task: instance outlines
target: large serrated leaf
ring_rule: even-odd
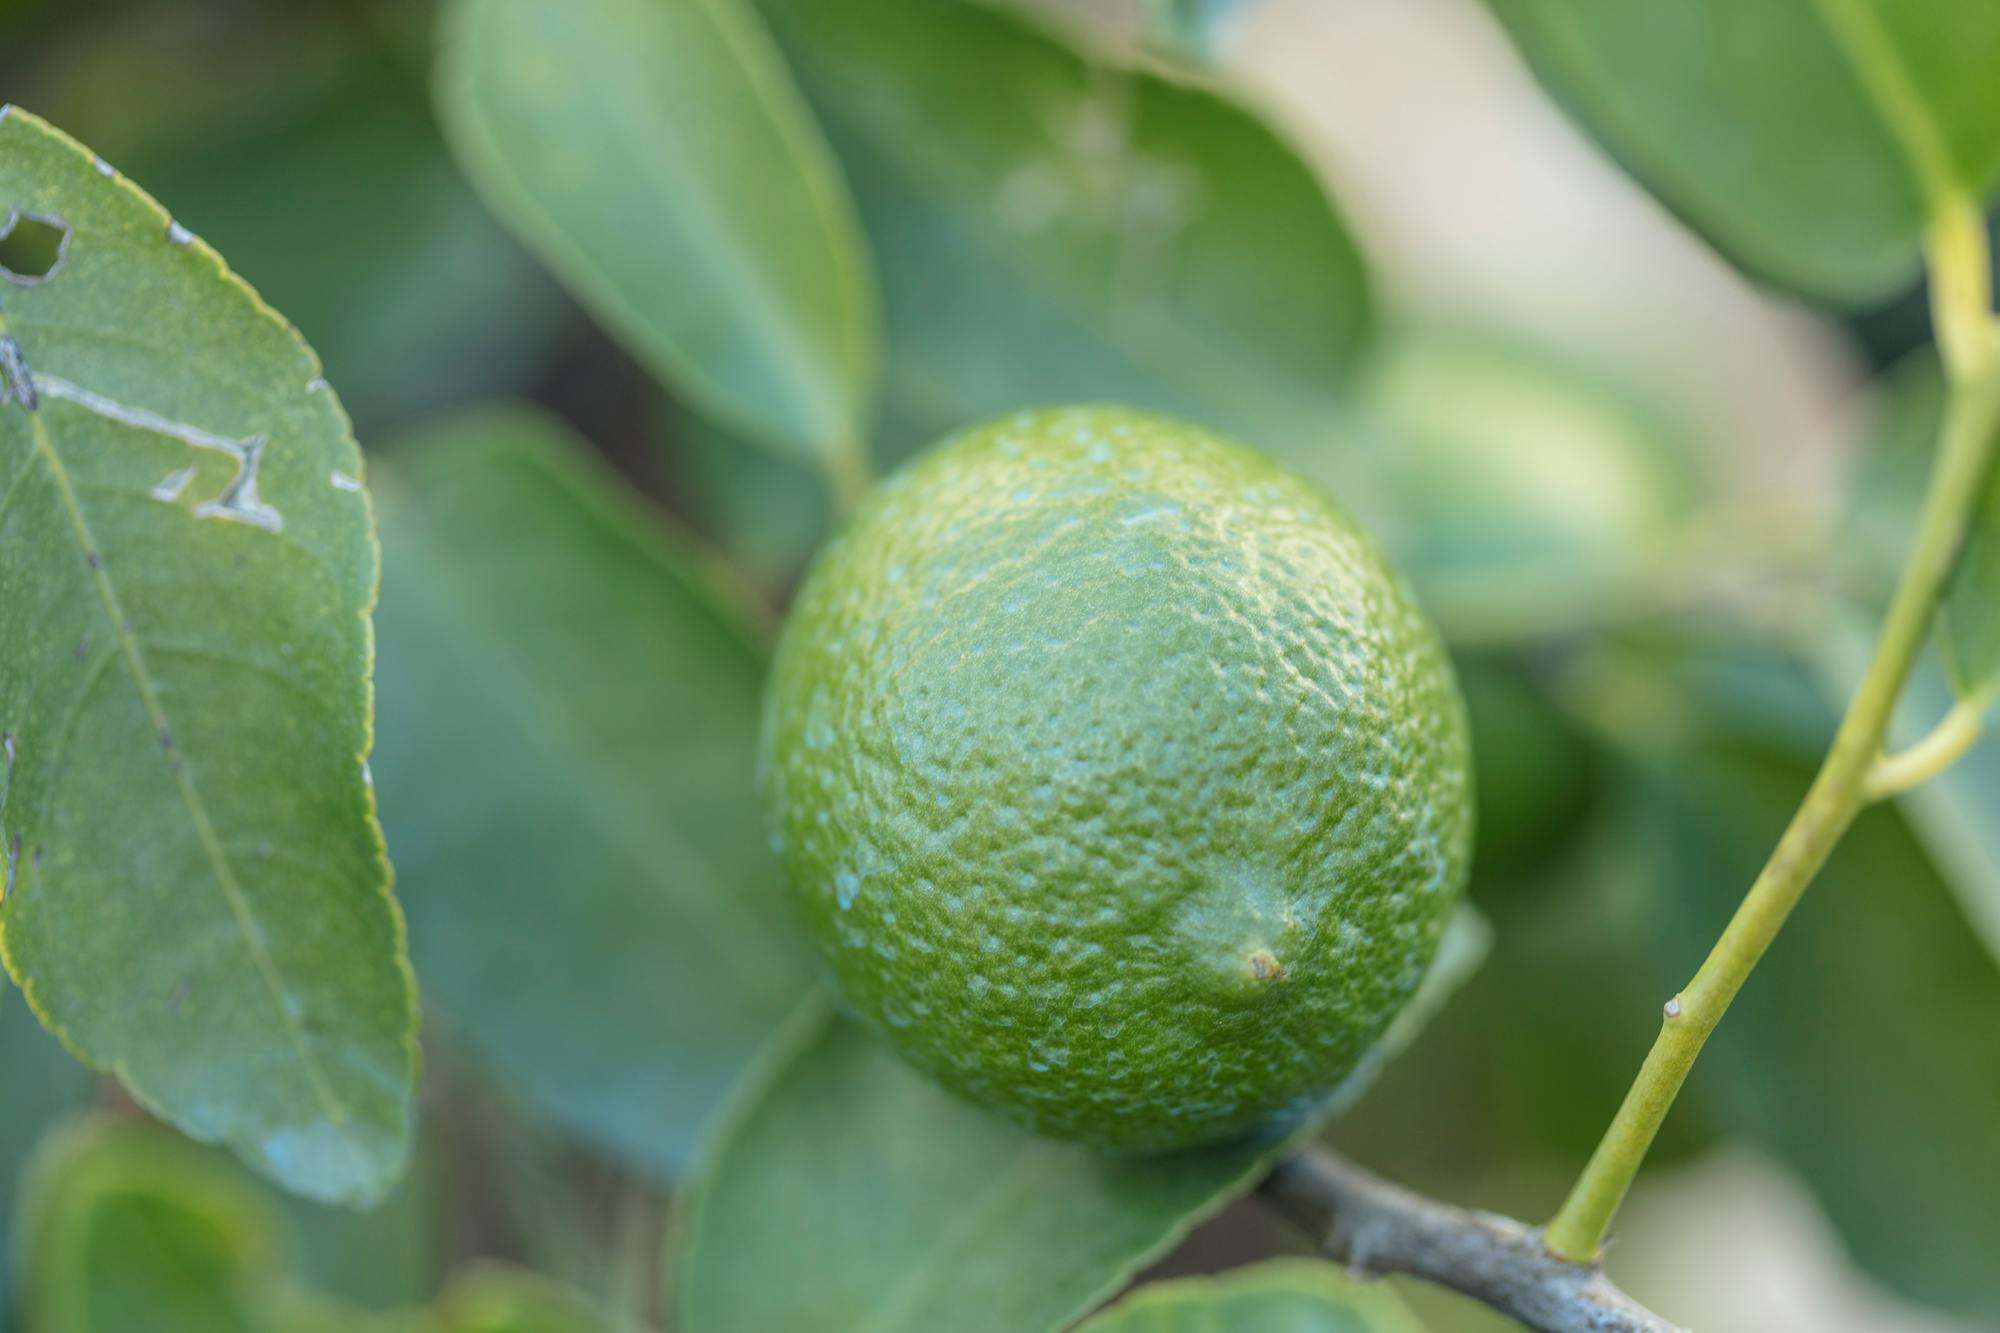
[[[1826,298],[1859,303],[1881,297],[1912,276],[1932,195],[1953,187],[1984,197],[2000,178],[2000,5],[1965,0],[1487,0],[1544,80],[1663,199],[1754,272]]]
[[[456,0],[445,17],[438,82],[438,108],[460,162],[498,213],[643,360],[707,413],[758,442],[799,457],[835,464],[861,443],[876,368],[874,305],[862,236],[829,153],[748,0]]]
[[[754,1050],[808,989],[811,973],[768,851],[752,775],[764,656],[757,632],[693,552],[673,540],[591,463],[564,426],[528,412],[496,412],[458,420],[400,450],[402,493],[385,511],[387,576],[381,613],[383,739],[375,764],[411,924],[412,947],[429,994],[472,1047],[539,1111],[665,1177],[683,1165],[705,1117]]]
[[[1343,380],[1356,366],[1376,327],[1367,275],[1346,228],[1315,177],[1266,122],[1216,93],[1094,60],[997,7],[932,0],[767,0],[763,7],[843,165],[874,248],[883,290],[887,355],[882,446],[895,457],[966,423],[1034,403],[1114,400],[1188,416],[1291,456],[1324,444]]]
[[[311,352],[210,250],[75,142],[22,111],[0,109],[0,217],[57,234],[52,270],[0,282],[0,784],[6,890],[0,944],[37,1013],[89,1063],[116,1071],[137,1099],[196,1138],[224,1142],[289,1189],[329,1200],[374,1199],[397,1177],[408,1148],[416,1007],[363,761],[370,743],[370,626],[378,559],[357,447]]]
[[[730,1333],[782,1328],[867,1328],[879,1333],[951,1328],[960,1333],[1025,1333],[1058,1327],[1086,1312],[1259,1177],[1298,1134],[1162,1156],[1114,1156],[1029,1134],[939,1090],[869,1034],[819,1008],[807,1008],[774,1042],[717,1134],[687,1211],[678,1263],[681,1327],[688,1333]],[[1486,927],[1469,909],[1454,919],[1418,994],[1327,1110],[1337,1111],[1370,1083],[1381,1063],[1403,1048],[1485,955]]]
[[[1228,1330],[1232,1333],[1423,1333],[1416,1318],[1388,1286],[1351,1276],[1331,1262],[1282,1258],[1212,1277],[1198,1277],[1148,1285],[1080,1326],[1077,1333],[1204,1333],[1209,1330]]]

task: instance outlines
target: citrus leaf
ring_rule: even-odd
[[[402,449],[404,492],[384,513],[388,576],[380,615],[382,744],[374,765],[397,853],[413,948],[429,995],[473,1048],[538,1111],[664,1176],[679,1170],[708,1111],[772,1027],[796,1006],[812,975],[767,849],[752,773],[763,664],[760,636],[691,551],[661,533],[556,423],[521,410],[464,418]]]
[[[0,578],[9,630],[0,640],[0,756],[6,894],[0,942],[35,1011],[89,1064],[116,1070],[136,1099],[198,1139],[223,1141],[289,1189],[329,1200],[373,1200],[395,1179],[408,1149],[416,1003],[363,764],[370,740],[370,625],[378,561],[358,454],[343,414],[298,335],[147,197],[47,124],[17,110],[0,112],[0,215],[56,231],[61,243],[47,275],[0,282]]]
[[[1943,772],[1900,794],[1896,800],[1955,894],[1968,920],[1995,959],[2000,961],[2000,821],[1993,816],[2000,807],[2000,738],[1988,735]],[[1939,670],[1927,667],[1915,673],[1906,688],[1895,732],[1899,744],[1913,744],[1950,706],[1953,692]],[[1845,701],[1865,666],[1870,640],[1865,627],[1853,626],[1838,654],[1841,662],[1827,672],[1829,702]]]
[[[1969,925],[1996,961],[2000,961],[2000,824],[1991,815],[2000,805],[2000,743],[1989,735],[1942,772],[1896,796],[1896,803],[1945,883],[1955,895]],[[1874,625],[1852,608],[1827,616],[1820,634],[1811,642],[1814,681],[1827,708],[1844,707],[1867,668],[1874,641]],[[1955,692],[1937,664],[1922,660],[1906,684],[1891,731],[1891,749],[1913,744],[1929,731],[1951,706]]]
[[[1945,392],[1943,368],[1934,350],[1926,347],[1899,360],[1876,379],[1867,423],[1846,488],[1847,502],[1837,549],[1850,567],[1846,570],[1860,600],[1877,605],[1887,604],[1915,535],[1943,420]]]
[[[1014,16],[981,5],[915,0],[770,0],[764,8],[845,169],[873,245],[883,290],[887,344],[884,446],[899,456],[951,429],[1033,403],[1112,400],[1189,417],[1277,450],[1319,443],[1343,377],[1355,366],[1375,326],[1366,272],[1346,231],[1314,176],[1262,122],[1223,98],[1148,74],[1100,66]]]
[[[688,1203],[677,1264],[682,1328],[691,1333],[802,1327],[865,1327],[880,1333],[949,1327],[964,1333],[1011,1333],[1060,1327],[1102,1301],[1204,1219],[1259,1179],[1290,1141],[1254,1141],[1162,1156],[1111,1156],[1027,1133],[947,1094],[905,1065],[885,1045],[822,1007],[809,1006],[776,1038],[717,1131]],[[1339,1110],[1415,1032],[1484,954],[1483,922],[1461,915],[1450,924],[1419,993],[1328,1110]],[[777,1264],[789,1275],[784,1283],[769,1280]]]
[[[687,1216],[681,1284],[681,1326],[693,1333],[811,1326],[911,1330],[949,1326],[969,1332],[1053,1328],[1093,1306],[1266,1169],[1278,1149],[1271,1145],[1235,1147],[1159,1159],[1114,1159],[1024,1133],[945,1093],[902,1064],[888,1048],[846,1022],[825,1018],[804,1028],[790,1057],[742,1117],[728,1126]],[[770,1282],[771,1265],[783,1258],[787,1281]]]
[[[874,308],[862,238],[831,156],[747,0],[457,0],[446,12],[437,87],[439,111],[459,161],[498,214],[641,359],[702,409],[765,446],[828,463],[861,440],[875,372]]]
[[[277,1283],[266,1288],[259,1309],[259,1333],[611,1333],[612,1326],[578,1294],[559,1283],[524,1270],[483,1263],[456,1277],[433,1305],[380,1312],[361,1312],[292,1285]]]
[[[1384,339],[1357,387],[1374,429],[1344,453],[1365,455],[1367,466],[1349,469],[1343,494],[1395,555],[1450,642],[1528,637],[1591,615],[1631,614],[1636,592],[1655,582],[1696,488],[1690,447],[1667,420],[1618,383],[1551,351],[1491,333],[1418,327]]]
[[[223,1158],[143,1122],[92,1116],[63,1127],[38,1150],[21,1197],[23,1315],[34,1333],[395,1333],[605,1333],[610,1327],[575,1293],[549,1279],[499,1266],[480,1266],[457,1275],[435,1305],[376,1312],[354,1308],[296,1282],[288,1271],[289,1231],[265,1192]]]
[[[1871,596],[1886,597],[1920,522],[1922,501],[1945,415],[1946,384],[1936,353],[1927,348],[1904,359],[1884,377],[1858,473],[1850,484],[1851,500],[1843,546],[1859,566]],[[1958,697],[1977,704],[1991,701],[2000,688],[2000,466],[1991,469],[1969,519],[1968,531],[1939,610],[1937,636],[1946,675]]]
[[[574,1292],[546,1278],[509,1268],[483,1267],[457,1279],[441,1303],[443,1333],[608,1333],[612,1326]]]
[[[90,1117],[58,1131],[38,1153],[20,1197],[22,1313],[27,1326],[39,1333],[120,1333],[143,1328],[152,1333],[263,1333],[255,1310],[257,1285],[283,1262],[274,1218],[245,1180],[232,1177],[201,1149],[142,1123]]]
[[[1319,1260],[1279,1259],[1211,1277],[1189,1278],[1148,1285],[1081,1325],[1076,1333],[1200,1333],[1225,1328],[1233,1333],[1422,1333],[1421,1325],[1397,1295],[1385,1285],[1348,1276],[1338,1265]]]
[[[258,1333],[454,1333],[440,1322],[434,1311],[425,1307],[382,1312],[358,1311],[305,1289],[278,1282],[264,1288],[256,1312]]]
[[[385,1310],[427,1299],[437,1289],[451,1255],[451,1228],[447,1225],[451,1163],[446,1152],[449,1122],[426,1124],[432,1113],[426,1110],[420,1121],[410,1166],[385,1198],[365,1212],[326,1205],[269,1190],[293,1243],[293,1272],[301,1282],[330,1299],[362,1309]],[[442,1113],[439,1098],[429,1104]]]
[[[0,979],[0,1200],[11,1200],[30,1155],[49,1127],[86,1104],[95,1082],[89,1071],[69,1057],[56,1040],[43,1030],[20,995],[4,979]],[[13,1215],[0,1211],[0,1310],[12,1308],[9,1299]]]
[[[1488,0],[1491,6],[1549,88],[1666,202],[1752,271],[1825,298],[1861,304],[1885,295],[1914,275],[1930,196],[1944,187],[1983,197],[2000,181],[2000,81],[1991,76],[2000,51],[2000,8],[1977,0],[1676,0]]]
[[[536,373],[539,358],[571,332],[571,310],[555,284],[498,224],[449,157],[426,104],[424,70],[403,59],[400,27],[424,45],[420,23],[402,25],[392,34],[325,6],[259,6],[234,17],[226,35],[165,10],[124,9],[33,63],[34,96],[25,98],[128,174],[172,202],[181,221],[229,257],[230,265],[302,331],[355,419],[362,437],[383,421],[422,413],[501,389]]]
[[[779,591],[794,587],[814,552],[826,540],[835,516],[827,488],[815,473],[766,451],[748,449],[702,420],[684,413],[675,425],[668,451],[673,475],[707,538],[716,543],[731,565],[762,588]]]
[[[1885,380],[1857,474],[1850,485],[1851,501],[1838,545],[1856,567],[1860,604],[1835,609],[1809,645],[1816,683],[1827,706],[1844,707],[1866,670],[1875,634],[1873,618],[1887,600],[1916,525],[1943,414],[1944,383],[1937,357],[1927,349],[1896,366]],[[2000,804],[2000,741],[1989,735],[1945,771],[1898,795],[1897,801],[1991,953],[2000,960],[2000,823],[1991,814]],[[1990,643],[1995,608],[1989,599],[2000,598],[2000,583],[1991,582],[2000,519],[1991,502],[2000,491],[1989,490],[1987,512],[1977,518],[1940,616],[1938,661],[1921,660],[1904,689],[1889,740],[1892,751],[1914,744],[1939,724],[1957,698],[1978,702],[2000,681],[2000,668],[1977,669]]]
[[[1990,702],[2000,691],[2000,465],[1992,468],[1939,615],[1945,662],[1954,689],[1963,700]]]

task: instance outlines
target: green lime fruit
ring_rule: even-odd
[[[1114,1148],[1161,1149],[1196,1144],[1278,1122],[1307,1108],[1351,1075],[1421,980],[1465,878],[1473,829],[1465,713],[1440,639],[1380,550],[1327,498],[1257,453],[1176,421],[1110,407],[1026,412],[957,436],[884,481],[818,557],[784,628],[767,695],[761,766],[776,847],[792,891],[849,1007],[936,1081],[1039,1132]]]

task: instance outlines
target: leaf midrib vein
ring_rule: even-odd
[[[1965,191],[1945,137],[1944,130],[1926,104],[1904,60],[1864,0],[1810,0],[1811,8],[1837,49],[1853,69],[1865,97],[1903,153],[1926,205],[1934,211]]]

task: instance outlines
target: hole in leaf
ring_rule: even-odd
[[[71,233],[69,227],[58,218],[15,211],[0,220],[0,276],[18,285],[31,286],[48,281],[56,272],[64,260]]]

